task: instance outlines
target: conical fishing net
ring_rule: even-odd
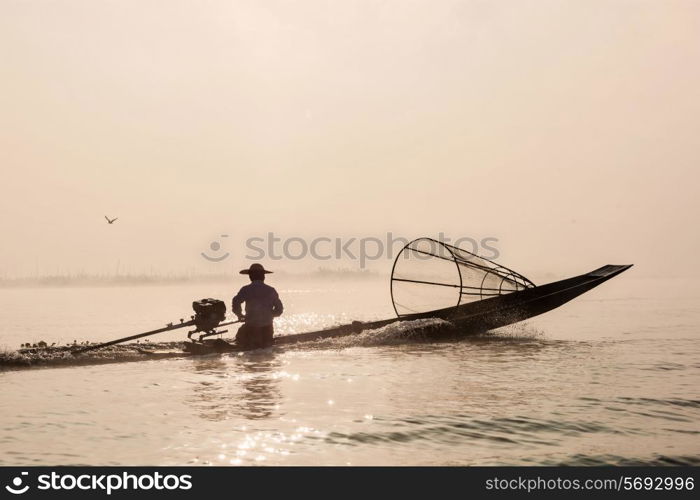
[[[460,306],[459,305],[525,289],[536,286],[531,281],[518,273],[476,254],[430,238],[420,238],[409,243],[404,247],[395,260],[391,281],[391,294],[396,313],[400,317]]]

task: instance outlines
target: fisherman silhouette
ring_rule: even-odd
[[[254,263],[247,269],[241,270],[239,274],[245,274],[249,276],[251,283],[242,287],[238,293],[232,300],[232,311],[239,319],[244,321],[244,325],[239,328],[236,337],[237,344],[244,348],[249,349],[269,347],[273,344],[273,318],[281,315],[283,311],[283,305],[279,298],[277,291],[272,287],[264,283],[265,275],[273,272],[266,270],[260,263]],[[241,306],[245,302],[245,315],[243,315]]]

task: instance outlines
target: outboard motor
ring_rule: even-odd
[[[220,300],[211,298],[205,298],[192,303],[194,314],[188,322],[181,318],[179,324],[168,323],[165,327],[150,331],[98,344],[91,344],[86,346],[71,350],[71,354],[77,354],[153,335],[160,333],[182,328],[194,326],[194,330],[188,332],[187,338],[194,341],[192,344],[201,343],[203,338],[215,335],[224,334],[226,330],[217,330],[218,327],[225,326],[241,322],[241,320],[233,321],[235,320],[226,321],[226,306],[224,302]],[[220,339],[216,341],[220,352],[222,352],[231,347]],[[199,332],[203,332],[197,340],[192,339],[192,335]],[[229,347],[224,348],[220,347],[222,343]]]
[[[196,301],[194,301],[192,305],[195,314],[193,318],[197,331],[212,332],[226,317],[226,306],[224,302],[220,300],[211,298],[207,298]]]

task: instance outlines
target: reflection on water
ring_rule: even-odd
[[[193,358],[192,363],[193,372],[200,375],[200,379],[194,386],[194,396],[188,399],[188,403],[199,412],[200,418],[216,421],[239,418],[253,420],[270,418],[279,407],[281,396],[279,388],[279,378],[273,375],[283,366],[271,349],[256,353],[251,353],[245,356],[220,356],[204,358]]]
[[[558,464],[700,463],[697,441],[700,403],[697,399],[699,345],[685,340],[629,340],[576,342],[568,340],[480,338],[451,342],[427,342],[321,350],[283,350],[109,366],[5,373],[0,436],[0,463],[41,464],[46,462],[108,464],[189,464],[240,465],[252,464],[323,465]],[[145,415],[151,423],[146,429],[142,424]],[[114,413],[115,406],[129,410]]]
[[[435,337],[429,324],[411,329],[405,324],[350,337],[254,353],[0,373],[0,465],[92,464],[96,465],[271,464],[294,465],[505,465],[700,464],[700,401],[696,390],[700,382],[699,295],[673,282],[665,283],[676,295],[659,296],[659,283],[641,287],[621,279],[534,321],[477,338]],[[334,295],[325,290],[288,294],[289,313],[279,332],[320,328],[330,322],[359,317],[346,303],[370,317],[384,317],[371,293],[343,290]],[[32,340],[42,338],[55,327],[53,317],[61,320],[55,335],[75,337],[71,329],[82,321],[84,332],[102,332],[105,340],[157,320],[143,317],[154,312],[150,306],[132,325],[104,325],[80,315],[79,301],[93,301],[99,290],[74,290],[67,302],[76,304],[73,317],[55,316],[67,306],[46,309]],[[35,303],[36,294],[10,295],[0,316],[21,325],[27,324],[20,310]],[[137,309],[154,290],[140,292],[105,296],[124,310]],[[212,295],[174,288],[160,291],[164,302],[175,303],[191,297]],[[114,319],[105,311],[98,318]]]
[[[279,379],[272,375],[282,366],[272,352],[264,352],[242,357],[242,361],[240,364],[242,377],[240,381],[243,389],[238,405],[241,417],[253,420],[269,418],[279,406],[281,398],[279,387]]]

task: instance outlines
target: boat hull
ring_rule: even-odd
[[[413,319],[425,317],[439,317],[449,321],[459,328],[462,334],[475,334],[519,322],[547,312],[560,306],[587,292],[633,266],[629,265],[607,265],[586,274],[483,300],[460,305],[456,307],[404,317],[403,319]]]

